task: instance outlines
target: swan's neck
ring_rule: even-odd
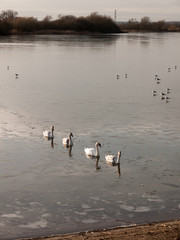
[[[96,149],[95,156],[99,156],[99,152],[98,145],[95,146]]]
[[[118,153],[117,160],[117,164],[120,164],[120,159],[121,155],[122,154]]]
[[[71,139],[71,135],[69,135],[69,145],[71,145],[72,141]]]

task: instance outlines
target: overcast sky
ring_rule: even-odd
[[[180,20],[180,0],[0,0],[0,11],[10,9],[17,11],[19,16],[31,16],[36,17],[40,20],[47,15],[51,15],[55,20],[59,14],[63,15],[86,16],[93,12],[98,12],[99,14],[111,16],[114,19],[115,8],[117,12],[116,16],[118,21],[124,21],[128,20],[132,18],[139,20],[144,16],[149,16],[151,20],[155,21],[160,20]]]

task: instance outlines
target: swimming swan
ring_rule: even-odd
[[[101,147],[101,145],[98,141],[97,143],[96,141],[95,148],[84,148],[84,150],[87,156],[94,156],[95,157],[100,156],[100,155],[99,151],[98,146]]]
[[[73,146],[73,142],[71,137],[73,137],[73,134],[71,133],[70,132],[67,138],[63,138],[62,141],[63,145],[68,146],[66,147]]]
[[[54,125],[53,127],[52,125],[50,130],[47,130],[43,131],[43,136],[46,138],[50,139],[54,138],[54,133],[53,135],[54,131]]]
[[[117,156],[113,155],[106,155],[105,158],[106,162],[112,165],[116,165],[120,164],[121,151],[118,151],[118,155]]]

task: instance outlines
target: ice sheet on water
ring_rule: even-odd
[[[94,219],[88,218],[90,219],[84,219],[82,222],[86,224],[90,224],[98,222],[99,221]]]
[[[48,224],[48,222],[47,221],[43,219],[43,220],[38,221],[34,222],[26,223],[28,224],[23,224],[19,225],[19,227],[24,228],[36,229],[41,228],[46,228]]]
[[[0,216],[3,218],[23,218],[23,216],[15,213],[10,213],[12,214],[4,214]]]
[[[137,207],[134,211],[135,212],[147,212],[151,211],[151,208],[146,206],[139,206],[141,207]]]
[[[135,208],[133,206],[123,205],[125,204],[121,205],[120,204],[120,208],[121,208],[128,211],[133,211]]]
[[[151,210],[151,208],[146,206],[140,206],[136,208],[132,206],[130,206],[123,204],[124,205],[120,205],[120,209],[121,208],[130,212],[147,212]]]

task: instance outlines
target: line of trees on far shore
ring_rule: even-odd
[[[61,31],[84,32],[89,32],[112,33],[120,33],[121,31],[120,27],[110,17],[106,16],[99,15],[98,13],[92,13],[86,17],[77,17],[70,15],[65,16],[59,15],[56,20],[52,20],[52,16],[47,16],[41,21],[36,18],[32,17],[19,17],[17,12],[12,10],[7,10],[0,13],[0,35],[13,34],[25,33],[44,32],[57,33]]]
[[[149,17],[146,16],[141,18],[141,21],[137,21],[137,20],[133,18],[126,22],[116,23],[111,17],[99,15],[98,13],[92,13],[86,17],[76,17],[72,15],[59,15],[57,19],[53,20],[51,16],[47,15],[44,19],[40,20],[34,17],[19,17],[18,12],[11,10],[5,10],[0,13],[0,35],[14,34],[39,33],[52,33],[56,34],[64,32],[76,33],[80,33],[84,32],[93,33],[99,32],[100,33],[117,33],[133,31],[155,31],[159,32],[172,31],[180,31],[180,22],[166,22],[162,20],[156,22],[152,22]]]
[[[171,22],[167,22],[163,20],[157,21],[155,22],[151,21],[149,17],[146,16],[141,18],[141,21],[137,21],[137,20],[133,18],[128,21],[123,23],[119,23],[119,25],[123,32],[124,31],[151,31],[164,32],[171,31],[173,32],[180,31],[180,21]]]

